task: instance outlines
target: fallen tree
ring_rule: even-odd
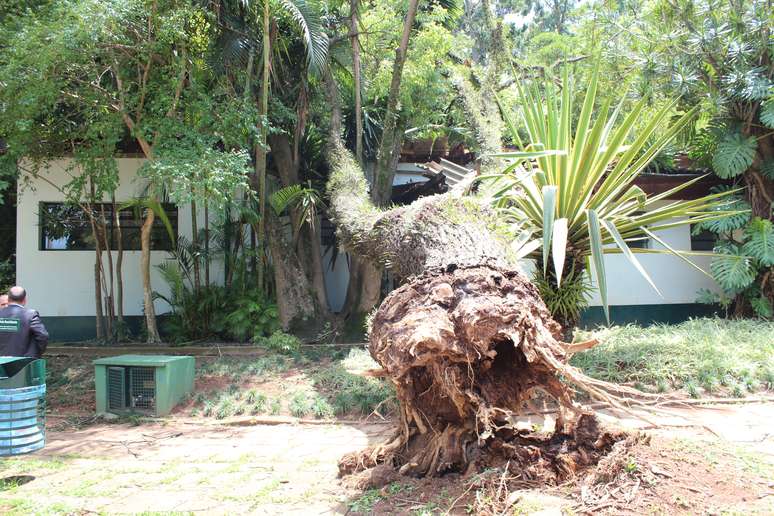
[[[382,264],[405,281],[385,299],[372,318],[369,340],[370,355],[383,367],[381,374],[394,384],[399,402],[399,425],[389,442],[343,457],[339,465],[342,475],[385,464],[405,474],[434,476],[450,472],[464,472],[508,460],[530,476],[556,482],[595,462],[624,436],[601,429],[592,410],[576,402],[572,385],[587,393],[590,398],[621,407],[621,399],[647,396],[632,389],[592,379],[567,364],[570,354],[589,346],[560,342],[561,327],[553,320],[535,288],[519,268],[493,211],[463,184],[447,193],[423,198],[410,205],[386,210],[375,207],[369,199],[365,177],[356,160],[340,141],[341,119],[337,89],[330,75],[325,80],[332,111],[330,142],[328,151],[331,173],[328,185],[331,213],[344,248]],[[553,434],[543,434],[516,427],[514,418],[526,411],[535,397],[553,402],[559,413]]]

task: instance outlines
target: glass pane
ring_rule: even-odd
[[[41,239],[41,250],[95,250],[95,241],[88,218],[81,208],[60,203],[42,203],[39,208]]]

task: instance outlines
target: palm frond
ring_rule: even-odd
[[[281,3],[290,14],[302,30],[307,53],[307,60],[311,70],[316,71],[322,70],[325,66],[327,58],[328,46],[328,37],[324,31],[320,16],[321,8],[316,0],[281,0]]]

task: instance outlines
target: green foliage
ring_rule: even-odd
[[[644,113],[648,98],[640,99],[626,116],[621,115],[622,101],[611,112],[612,100],[597,101],[598,63],[586,87],[586,93],[576,121],[573,115],[572,82],[567,72],[564,76],[560,93],[549,80],[544,85],[518,86],[522,120],[527,136],[520,151],[498,155],[510,163],[501,174],[483,178],[485,191],[494,204],[518,232],[526,231],[543,242],[530,256],[542,263],[544,277],[552,262],[556,286],[561,287],[562,275],[567,263],[580,274],[588,260],[593,267],[606,314],[608,309],[603,253],[622,253],[646,280],[658,290],[627,243],[649,237],[662,244],[666,249],[649,251],[675,254],[692,264],[682,252],[672,249],[654,234],[658,230],[715,220],[731,214],[724,199],[730,192],[720,192],[697,200],[659,203],[696,181],[688,182],[667,192],[649,197],[633,182],[652,160],[693,118],[695,110],[684,114],[669,124],[673,106],[669,103],[651,116],[638,134],[633,134],[634,125]],[[521,143],[520,128],[511,122],[510,129],[513,141]]]
[[[715,173],[720,177],[726,179],[735,177],[741,174],[751,166],[755,157],[757,146],[757,141],[755,137],[743,137],[741,134],[735,133],[726,136],[717,146],[712,162]]]
[[[742,232],[725,231],[729,228],[718,228],[724,230],[722,237],[715,249],[717,256],[713,257],[710,269],[713,277],[724,291],[719,295],[699,293],[704,302],[716,302],[727,308],[733,303],[747,303],[754,316],[764,318],[772,318],[772,301],[762,290],[757,278],[774,265],[774,224],[769,220],[756,217],[749,221]],[[726,221],[734,229],[739,229],[730,221]]]
[[[9,288],[16,284],[16,269],[15,264],[8,260],[0,261],[0,292],[7,292]]]
[[[298,215],[298,225],[305,224],[315,227],[318,212],[324,210],[325,206],[319,191],[311,186],[311,181],[305,186],[298,184],[287,186],[271,194],[268,201],[278,216],[289,209],[295,210]],[[296,227],[293,232],[298,236],[300,227]]]
[[[241,291],[214,285],[196,287],[193,276],[193,260],[196,259],[187,240],[180,238],[174,254],[175,261],[166,261],[156,267],[169,288],[169,294],[154,292],[154,297],[165,301],[170,305],[172,312],[163,322],[162,330],[172,342],[188,341],[214,337],[243,342],[271,335],[279,326],[277,307],[274,303],[267,301],[258,289]]]
[[[761,167],[761,173],[770,180],[774,180],[774,159],[769,159],[764,161]]]
[[[587,276],[583,270],[566,274],[560,286],[556,286],[555,279],[544,276],[538,268],[532,279],[539,292],[540,296],[553,316],[561,323],[566,322],[574,322],[579,320],[583,309],[587,307],[592,288]]]
[[[225,316],[220,330],[232,338],[241,342],[270,335],[279,328],[278,311],[276,305],[264,299],[263,294],[257,290],[253,290],[234,300],[232,306],[232,310]],[[274,341],[282,344],[281,337]]]
[[[770,96],[768,100],[763,103],[761,107],[760,118],[761,122],[767,127],[774,130],[774,96]]]
[[[746,241],[742,248],[742,252],[748,255],[754,259],[763,267],[769,267],[774,266],[774,226],[771,221],[755,217],[745,230]]]
[[[361,370],[377,367],[365,350],[351,350],[347,358],[341,362],[315,372],[312,376],[313,383],[320,393],[324,393],[336,414],[345,414],[356,412],[362,415],[368,415],[378,409],[382,415],[388,413],[395,407],[395,396],[393,388],[381,379],[360,376],[349,372],[349,368]]]
[[[727,291],[732,292],[738,292],[749,286],[754,280],[756,276],[756,270],[752,261],[749,257],[741,254],[738,246],[731,244],[727,244],[717,249],[721,254],[713,258],[710,268],[713,276],[718,283]]]
[[[300,350],[301,342],[297,337],[286,333],[280,330],[275,331],[268,337],[261,335],[257,335],[253,337],[253,342],[257,345],[262,346],[271,351],[286,354],[295,354]]]
[[[755,315],[760,318],[765,319],[771,319],[774,315],[774,309],[770,300],[764,296],[760,296],[756,297],[752,297],[750,300],[751,306]]]
[[[696,225],[694,229],[696,234],[704,230],[707,230],[722,236],[730,234],[734,231],[744,228],[749,222],[751,218],[749,203],[743,199],[741,195],[731,192],[731,188],[724,186],[712,187],[712,193],[730,192],[727,203],[717,210],[727,210],[732,212],[726,216],[702,222]]]

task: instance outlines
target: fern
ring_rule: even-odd
[[[743,253],[752,257],[758,261],[762,266],[769,267],[774,265],[774,227],[771,221],[759,218],[755,218],[746,229],[745,233],[747,240],[742,249]]]
[[[774,95],[772,95],[761,105],[760,116],[759,115],[760,120],[765,126],[769,128],[774,129]]]
[[[756,271],[750,258],[746,256],[738,254],[738,248],[734,245],[726,245],[725,250],[733,252],[720,255],[713,259],[710,268],[712,275],[721,287],[727,291],[740,291],[750,285],[754,280],[756,276]]]
[[[757,147],[757,141],[755,137],[744,138],[741,134],[736,133],[727,136],[724,140],[719,143],[713,157],[712,163],[715,173],[720,177],[726,179],[738,176],[744,172],[752,163],[754,159]]]

